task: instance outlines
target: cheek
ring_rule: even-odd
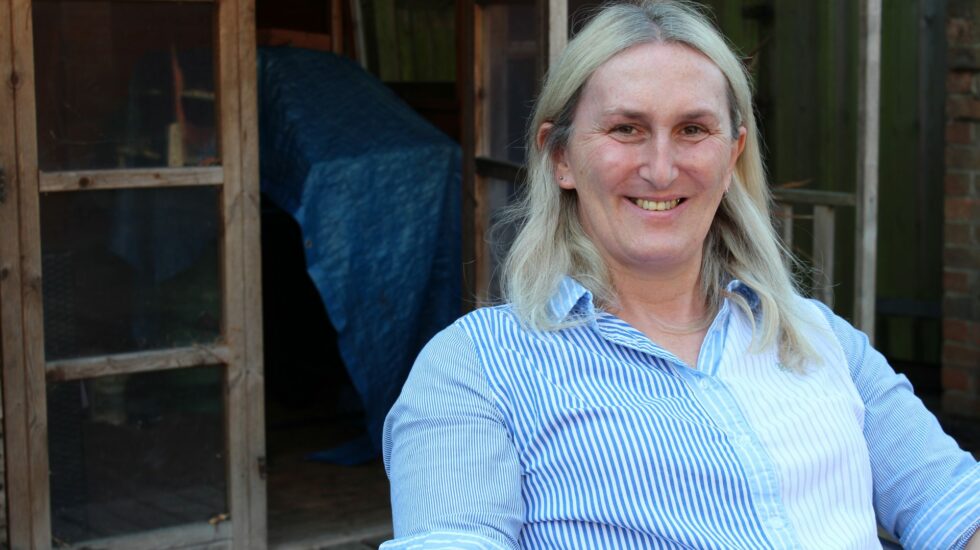
[[[701,187],[707,190],[718,188],[723,191],[726,186],[726,178],[730,175],[729,162],[730,158],[721,151],[709,150],[694,150],[687,151],[683,158],[683,162],[688,172],[693,175]]]

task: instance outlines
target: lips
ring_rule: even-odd
[[[631,199],[639,207],[649,211],[668,211],[678,206],[685,199],[676,199],[665,201],[653,201],[642,199]]]

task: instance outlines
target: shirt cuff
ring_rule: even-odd
[[[963,548],[978,526],[980,515],[980,462],[939,495],[925,511],[919,514],[901,541],[905,548],[956,549]]]
[[[409,537],[404,537],[387,541],[380,546],[378,550],[507,550],[505,547],[487,538],[473,534],[443,531],[426,533]]]

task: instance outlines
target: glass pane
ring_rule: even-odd
[[[485,85],[489,91],[489,101],[484,111],[487,115],[484,124],[488,133],[489,156],[522,164],[525,159],[525,134],[533,103],[539,90],[542,49],[539,20],[539,11],[534,1],[520,4],[514,3],[486,6],[485,31],[488,38],[487,56],[487,72],[484,76]]]
[[[42,194],[41,203],[43,286],[46,358],[55,359],[174,347],[214,342],[220,338],[221,310],[218,237],[219,189],[212,187],[138,189]]]
[[[227,511],[224,440],[223,368],[215,366],[125,375],[49,384],[47,391],[53,547],[94,539],[208,520]]]
[[[38,153],[40,169],[45,171],[131,167],[201,166],[218,163],[213,40],[215,3],[118,2],[87,0],[34,0],[33,23],[36,82],[44,84],[36,86]]]

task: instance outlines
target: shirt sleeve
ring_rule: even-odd
[[[963,548],[980,524],[980,464],[943,431],[937,420],[914,394],[911,385],[905,376],[894,372],[881,353],[870,346],[867,336],[833,313],[822,303],[814,302],[826,316],[847,357],[852,378],[865,405],[864,435],[869,449],[874,485],[874,505],[879,524],[899,539],[905,549]]]
[[[509,549],[518,547],[518,538],[522,526],[521,473],[518,456],[490,387],[483,374],[472,342],[459,326],[453,325],[437,335],[421,352],[399,397],[386,419],[383,436],[383,455],[390,482],[395,539],[382,545],[382,549]]]

